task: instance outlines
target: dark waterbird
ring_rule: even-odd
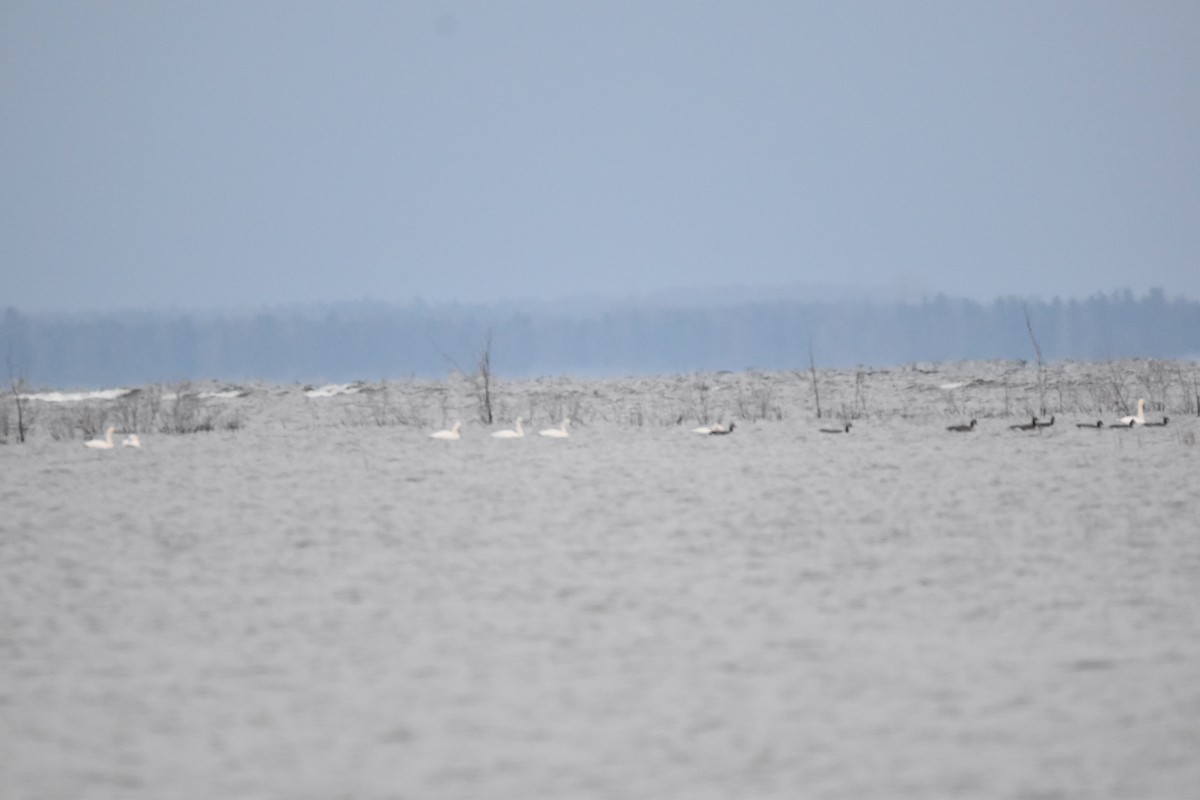
[[[851,423],[846,423],[843,428],[824,428],[820,429],[820,432],[834,434],[849,433],[851,428]]]
[[[730,422],[727,428],[724,424],[715,424],[710,427],[709,434],[712,435],[727,435],[733,432],[735,426],[735,422]]]
[[[1039,427],[1037,417],[1033,415],[1031,423],[1025,424],[1018,424],[1009,426],[1011,430],[1028,431],[1036,430]]]
[[[1098,420],[1094,423],[1076,423],[1076,428],[1087,429],[1101,429],[1105,426],[1102,420]]]
[[[1055,417],[1056,416],[1052,415],[1051,420],[1047,423],[1038,422],[1035,416],[1033,422],[1036,427],[1041,428],[1054,426],[1055,421]]]
[[[1167,426],[1170,417],[1164,416],[1161,422],[1146,422],[1144,426],[1147,427],[1163,427]]]
[[[974,430],[977,424],[977,420],[973,418],[970,420],[969,424],[961,424],[949,426],[948,425],[947,430],[953,432],[970,432]]]

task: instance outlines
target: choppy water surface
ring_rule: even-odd
[[[947,434],[945,412],[860,417],[850,435],[824,435],[803,415],[741,423],[730,437],[698,437],[681,425],[638,425],[596,413],[566,440],[494,441],[474,422],[459,443],[434,442],[419,427],[326,424],[328,411],[295,393],[261,394],[242,429],[189,436],[147,436],[142,451],[97,452],[46,437],[0,451],[0,796],[29,798],[896,797],[1191,797],[1200,781],[1200,546],[1194,421],[1154,430],[1083,431],[1066,422],[1032,435],[1009,431],[1010,418],[983,419],[973,435]]]

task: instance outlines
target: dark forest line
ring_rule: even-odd
[[[818,367],[837,367],[980,359],[1034,359],[1026,312],[1045,359],[1101,360],[1127,357],[1194,358],[1200,355],[1200,303],[1154,290],[1139,298],[1127,291],[1070,301],[1002,298],[987,303],[937,296],[917,303],[879,304],[860,302],[750,302],[708,307],[674,308],[633,303],[582,316],[490,307],[356,304],[235,314],[133,313],[90,315],[34,315],[7,308],[0,320],[0,351],[7,355],[10,375],[37,387],[101,387],[193,379],[302,381],[340,381],[412,376],[438,377],[458,368],[470,371],[490,334],[492,366],[498,375],[517,377],[570,373],[589,376],[807,367],[810,344]]]

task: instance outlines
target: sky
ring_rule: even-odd
[[[1194,0],[939,2],[780,1],[397,2],[6,0],[0,7],[0,306],[35,312],[232,308],[363,300],[404,303],[664,294],[813,284],[927,291],[987,300],[999,295],[1083,297],[1124,288],[1200,297],[1200,8]]]

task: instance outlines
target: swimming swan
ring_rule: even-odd
[[[462,422],[457,420],[451,429],[440,430],[430,434],[431,438],[442,440],[459,440],[461,437],[461,433]]]
[[[140,440],[137,434],[133,433],[128,435],[122,442],[122,448],[132,447],[133,448],[141,448]]]
[[[114,449],[113,436],[116,427],[111,425],[106,430],[106,434],[105,439],[94,439],[83,442],[86,447],[94,449]]]
[[[539,435],[544,437],[553,438],[568,438],[569,436],[567,429],[570,423],[570,418],[564,418],[559,427],[540,430]]]
[[[508,439],[523,438],[524,434],[522,417],[516,418],[515,430],[509,429],[497,431],[491,434],[492,438]]]
[[[973,418],[969,424],[963,424],[948,426],[946,430],[953,432],[972,432],[975,428],[977,424],[977,420]]]
[[[1144,404],[1145,402],[1143,398],[1139,398],[1137,406],[1137,415],[1121,417],[1120,421],[1122,425],[1145,425],[1144,410]]]
[[[711,425],[709,433],[711,435],[727,435],[733,432],[736,426],[736,423],[732,422],[727,426],[720,424]]]

